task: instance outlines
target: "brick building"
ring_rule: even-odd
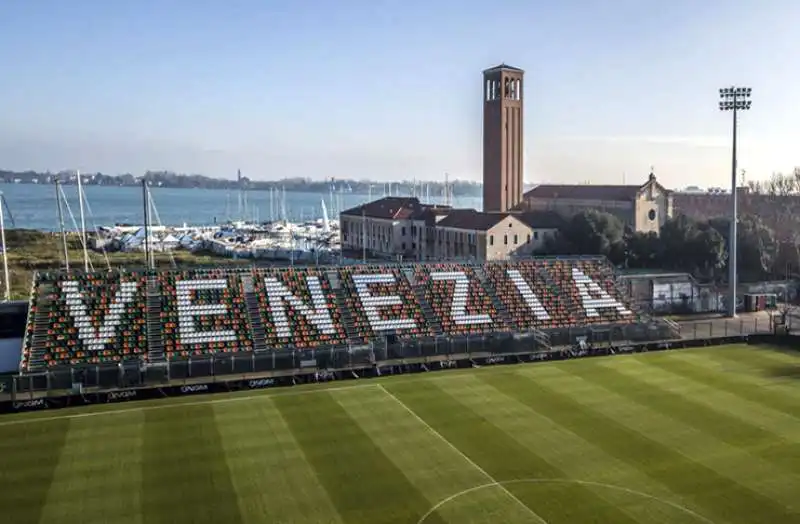
[[[610,213],[618,217],[623,223],[640,232],[659,232],[661,226],[674,214],[673,192],[663,187],[651,171],[646,183],[638,185],[540,185],[523,194],[523,200],[517,209],[527,211],[553,211],[567,216],[591,209]]]
[[[470,209],[454,209],[450,207],[423,204],[415,197],[386,197],[343,211],[340,216],[343,249],[357,256],[366,250],[368,256],[390,259],[401,257],[406,260],[499,260],[528,255],[541,246],[546,239],[557,231],[560,217],[551,212],[488,213]]]

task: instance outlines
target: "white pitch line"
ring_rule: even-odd
[[[360,384],[347,386],[331,387],[298,391],[290,391],[258,394],[239,397],[216,399],[210,399],[187,402],[177,402],[160,405],[118,409],[85,413],[70,414],[12,420],[4,421],[0,420],[0,427],[43,422],[115,415],[190,406],[229,403],[279,397],[308,395],[335,391],[370,388],[378,387],[378,384]],[[93,404],[96,406],[109,404]]]
[[[454,451],[464,460],[489,480],[492,484],[497,486],[512,499],[526,510],[541,524],[549,524],[544,518],[539,515],[510,491],[479,465],[437,431],[401,400],[380,384],[375,385],[405,410],[421,424],[432,434]]]

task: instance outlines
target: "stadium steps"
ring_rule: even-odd
[[[341,319],[347,338],[350,343],[363,343],[355,327],[354,319],[350,310],[347,306],[347,302],[345,293],[337,271],[331,270],[326,272],[327,277],[336,299],[336,306],[341,313]]]
[[[29,364],[28,353],[31,347],[32,342],[33,330],[35,326],[33,312],[36,307],[37,301],[37,286],[39,278],[38,272],[35,272],[32,278],[28,304],[28,313],[26,317],[26,321],[25,332],[22,345],[23,351],[21,355],[19,372],[22,373],[28,370],[27,369]]]
[[[251,331],[253,338],[253,351],[260,352],[267,350],[265,331],[262,319],[260,313],[259,302],[255,292],[253,277],[250,273],[241,275],[242,289],[245,296],[245,301],[251,326]]]
[[[534,339],[536,343],[540,348],[550,351],[552,347],[549,334],[539,329],[534,329],[533,332]]]
[[[404,268],[403,272],[413,291],[416,299],[432,332],[435,337],[440,337],[444,335],[440,320],[432,308],[425,296],[424,288],[417,284],[413,268]]]
[[[37,307],[33,320],[33,329],[30,342],[27,366],[27,371],[35,371],[39,369],[43,369],[47,367],[45,356],[48,352],[46,341],[49,325],[49,314],[52,308],[53,302],[49,297],[55,290],[52,284],[42,282],[38,287],[37,292],[38,296],[36,300]]]
[[[506,307],[504,303],[499,299],[497,291],[494,285],[487,276],[482,267],[475,265],[477,266],[472,266],[472,270],[478,278],[483,288],[487,291],[498,314],[498,316],[506,329],[513,329],[514,325]]]
[[[164,349],[163,336],[161,322],[161,313],[162,305],[160,284],[157,276],[151,274],[147,276],[146,291],[146,315],[148,351],[147,355],[149,362],[164,362]]]

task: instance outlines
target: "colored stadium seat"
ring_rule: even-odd
[[[254,270],[255,291],[258,298],[260,315],[266,331],[266,345],[270,348],[279,349],[288,347],[303,349],[330,346],[340,346],[346,344],[347,338],[341,320],[341,312],[335,305],[335,296],[327,279],[322,272],[314,268],[270,268]]]
[[[486,265],[486,274],[495,287],[499,299],[505,304],[512,323],[520,331],[554,328],[570,324],[573,320],[570,315],[570,306],[564,297],[561,289],[549,276],[547,269],[549,260],[531,260],[511,263],[495,263]]]
[[[449,263],[438,263],[415,266],[415,281],[424,291],[425,298],[435,313],[446,335],[456,336],[483,334],[503,328],[490,296],[471,267],[463,264]]]
[[[34,292],[36,296],[29,314],[29,347],[22,352],[27,360],[22,367],[31,370],[47,366],[91,364],[142,358],[147,349],[144,289],[145,291],[145,275],[137,272],[98,272],[87,274],[75,274],[57,273],[40,275]]]
[[[549,265],[548,270],[556,284],[566,296],[569,303],[569,323],[574,325],[627,323],[636,320],[636,316],[620,301],[613,279],[613,271],[605,267],[606,262],[596,259],[579,259],[575,260],[554,260]]]
[[[604,258],[563,258],[476,265],[448,263],[397,265],[363,265],[332,268],[270,268],[245,271],[225,269],[145,272],[38,273],[33,286],[20,368],[24,373],[54,367],[148,359],[150,348],[153,361],[238,352],[337,347],[379,340],[422,341],[443,334],[450,337],[477,336],[512,329],[519,331],[562,329],[577,326],[630,323],[641,319],[626,305],[626,298],[616,286],[613,268]]]
[[[195,355],[249,351],[252,345],[248,316],[238,273],[221,269],[163,272],[159,274],[162,297],[161,321],[164,340],[164,350],[167,357],[172,359]]]
[[[402,338],[430,337],[434,334],[428,322],[409,282],[399,267],[375,265],[341,267],[338,274],[345,292],[346,306],[353,317],[353,322],[358,338],[365,342],[375,338],[392,335]]]

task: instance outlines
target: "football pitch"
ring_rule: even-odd
[[[740,345],[452,371],[263,391],[173,399],[14,415],[0,418],[0,521],[11,524],[171,524],[193,523],[468,524],[473,523],[596,524],[800,524],[800,353]]]

